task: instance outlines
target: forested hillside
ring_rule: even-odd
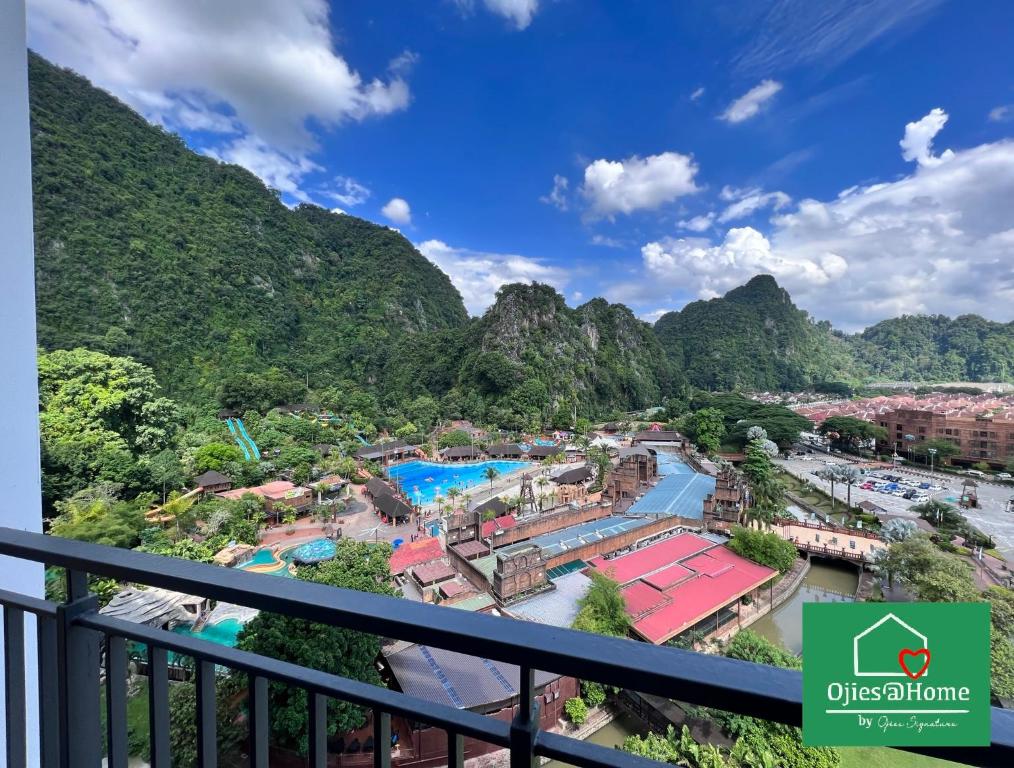
[[[212,399],[224,384],[246,387],[245,374],[260,374],[274,366],[289,383],[310,379],[311,386],[323,386],[340,377],[364,383],[380,381],[394,349],[402,339],[430,331],[461,327],[468,319],[459,295],[448,279],[395,230],[307,205],[291,211],[249,171],[195,154],[180,139],[152,125],[117,100],[77,76],[30,55],[30,72],[35,210],[39,341],[45,348],[87,347],[119,355],[130,355],[150,365],[170,394],[187,399]]]
[[[861,376],[845,341],[834,333],[827,322],[814,322],[807,313],[795,307],[789,295],[770,275],[760,275],[720,298],[690,303],[680,311],[665,314],[655,323],[655,332],[677,367],[685,371],[691,385],[713,391],[740,388],[750,390],[799,390],[816,382]]]
[[[402,414],[419,421],[460,416],[519,430],[540,423],[572,424],[575,415],[591,417],[656,404],[690,385],[709,390],[800,389],[818,382],[878,378],[986,380],[1014,377],[1014,324],[992,323],[977,317],[905,317],[881,323],[851,338],[797,309],[771,276],[761,275],[719,299],[695,302],[661,317],[653,329],[625,307],[598,298],[572,310],[552,287],[508,284],[482,318],[469,320],[460,296],[448,277],[391,228],[305,204],[291,211],[249,171],[202,156],[83,79],[30,54],[39,341],[44,349],[86,348],[148,364],[167,395],[180,402],[265,410],[273,405],[314,397],[340,410],[352,402],[359,412]]]
[[[574,310],[567,307],[562,296],[550,286],[514,284],[502,287],[493,306],[472,327],[460,371],[458,390],[463,394],[475,390],[489,403],[488,418],[495,422],[520,428],[542,420],[563,426],[572,423],[573,414],[590,415],[621,407],[636,408],[661,402],[678,378],[648,325],[636,318],[628,308],[596,299]]]
[[[925,316],[906,316],[879,322],[850,340],[860,362],[876,379],[958,381],[1006,381],[1014,378],[1014,322],[1004,324],[990,321],[975,315],[965,315],[952,319],[941,315]]]

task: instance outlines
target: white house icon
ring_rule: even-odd
[[[898,654],[905,648],[915,651],[929,647],[926,636],[912,627],[892,613],[888,613],[876,622],[853,638],[853,651],[854,672],[855,676],[906,677],[898,661]],[[878,659],[873,659],[869,650],[864,655],[867,660],[867,664],[861,664],[861,645],[865,645],[869,648],[869,644],[877,634],[883,635],[888,632],[894,635],[890,638],[895,644],[877,653]],[[864,638],[868,638],[867,643],[860,643]],[[929,675],[927,670],[922,676]]]

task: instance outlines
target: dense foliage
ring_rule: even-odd
[[[238,648],[375,685],[383,684],[374,664],[380,649],[380,641],[375,636],[276,614],[262,613],[245,626],[239,637]],[[318,565],[299,567],[297,577],[304,580],[332,586],[391,595],[389,564],[390,549],[388,545],[375,545],[343,539],[338,542],[336,558]],[[274,742],[294,748],[306,755],[308,748],[308,706],[306,692],[283,683],[272,683],[269,690],[269,708]],[[366,721],[364,709],[343,701],[328,699],[327,730],[330,735],[359,727]]]
[[[794,545],[780,536],[776,533],[749,528],[737,527],[734,532],[728,544],[729,548],[741,556],[784,573],[793,567],[797,559],[798,555]]]
[[[877,323],[850,340],[860,365],[876,378],[892,380],[969,381],[1011,381],[1014,374],[1014,322],[1004,323],[991,322],[975,315],[964,315],[953,319],[939,315],[906,315]]]
[[[85,346],[118,355],[129,354],[150,365],[171,393],[189,398],[209,397],[221,390],[228,402],[250,406],[274,405],[291,397],[308,374],[311,386],[346,376],[362,382],[381,377],[397,344],[406,336],[464,325],[467,318],[461,299],[446,276],[414,249],[404,237],[389,228],[311,206],[290,210],[250,172],[191,152],[180,139],[152,125],[110,95],[31,54],[30,71],[39,340],[47,348]],[[282,371],[265,394],[261,376],[274,366]]]
[[[942,316],[905,316],[883,321],[852,337],[833,330],[827,321],[817,322],[794,306],[788,293],[769,275],[760,275],[720,298],[690,303],[680,311],[667,313],[656,322],[655,331],[665,349],[692,385],[708,390],[798,390],[808,387],[845,397],[852,393],[851,383],[868,379],[927,381],[1014,381],[1014,323],[995,323],[971,314],[952,319]]]
[[[573,623],[574,629],[598,634],[621,637],[627,637],[631,623],[626,610],[625,600],[620,590],[619,584],[601,573],[591,572],[592,582],[588,591],[578,602],[579,611]]]
[[[692,411],[697,412],[706,409],[717,409],[721,414],[725,429],[720,438],[725,444],[738,449],[743,448],[750,439],[748,432],[753,427],[759,427],[764,430],[766,437],[781,447],[787,447],[797,440],[800,432],[812,429],[812,422],[782,405],[761,403],[738,394],[710,394],[701,392],[691,397],[689,405]]]
[[[840,378],[843,371],[850,372],[852,361],[846,341],[832,332],[828,322],[816,323],[803,311],[796,308],[785,290],[779,287],[771,276],[760,275],[720,298],[690,303],[680,311],[664,314],[655,324],[656,334],[668,353],[692,385],[708,390],[799,390],[815,382]]]

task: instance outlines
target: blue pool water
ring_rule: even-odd
[[[240,568],[247,568],[251,566],[262,565],[269,565],[275,562],[275,559],[270,549],[266,548],[262,548],[257,550],[253,555],[250,560],[244,563]]]
[[[472,463],[438,463],[416,460],[390,467],[387,471],[388,477],[397,482],[407,497],[417,504],[424,505],[432,503],[439,489],[440,496],[446,496],[447,489],[454,487],[463,492],[473,488],[489,488],[489,481],[485,478],[484,473],[488,467],[494,467],[502,476],[534,466],[532,462],[516,461],[487,461]]]
[[[196,632],[192,632],[192,625],[179,625],[173,628],[172,632],[232,647],[236,646],[238,635],[243,625],[236,619],[229,618],[213,624],[207,624]]]
[[[336,551],[336,546],[334,542],[325,538],[313,540],[281,553],[281,558],[287,562],[302,561],[309,562],[334,558]]]

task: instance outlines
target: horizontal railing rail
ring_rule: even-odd
[[[147,645],[153,768],[168,764],[168,652],[193,657],[198,695],[198,737],[201,766],[214,766],[214,676],[216,664],[249,675],[248,699],[251,766],[268,765],[268,681],[281,682],[309,692],[311,766],[326,765],[325,701],[333,697],[374,711],[377,767],[389,766],[390,717],[394,714],[448,731],[449,765],[461,765],[463,736],[511,749],[511,766],[531,766],[534,755],[582,766],[657,765],[651,761],[539,729],[533,689],[535,669],[799,726],[802,718],[802,680],[799,672],[669,648],[332,587],[0,528],[0,554],[68,568],[68,602],[60,605],[0,590],[0,604],[4,605],[9,697],[12,693],[10,665],[24,650],[10,636],[26,612],[39,616],[43,754],[51,759],[58,748],[61,760],[43,765],[98,765],[83,757],[102,748],[94,736],[81,735],[83,729],[98,728],[99,640],[105,639],[107,738],[111,766],[126,766],[126,640]],[[473,656],[479,640],[483,657],[519,666],[522,686],[513,723],[417,699],[398,692],[144,625],[130,623],[99,614],[94,596],[87,595],[87,574],[160,587],[389,638],[429,645]],[[1014,765],[1014,712],[993,709],[993,746],[979,749],[933,749],[925,753],[982,766]],[[12,707],[8,706],[8,765],[25,765],[16,743],[12,749]],[[13,694],[25,695],[15,673]]]

